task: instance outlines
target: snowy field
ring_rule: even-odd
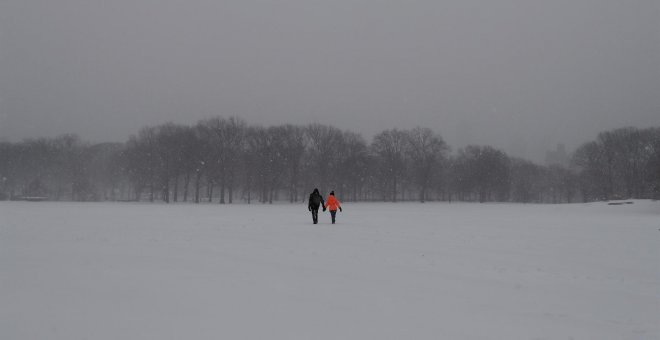
[[[218,205],[111,203],[0,202],[0,339],[499,339],[660,339],[660,202],[638,201],[631,205],[609,206],[605,203],[554,205],[411,203],[347,203],[335,226],[329,223],[329,213],[321,213],[321,224],[313,226],[305,204],[249,205]]]

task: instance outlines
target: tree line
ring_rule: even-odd
[[[442,137],[431,129],[420,127],[407,130],[391,129],[380,132],[368,143],[360,134],[321,124],[264,126],[249,125],[240,118],[213,117],[191,126],[170,123],[145,127],[124,143],[90,144],[73,135],[25,140],[17,143],[0,142],[0,199],[46,198],[52,200],[95,201],[107,200],[137,201],[245,203],[278,201],[301,202],[316,186],[324,193],[334,190],[343,201],[454,201],[554,203],[636,198],[658,198],[660,194],[660,128],[639,129],[630,127],[600,133],[595,140],[582,145],[571,155],[569,164],[539,165],[526,160],[512,157],[494,147],[471,145],[452,153]]]

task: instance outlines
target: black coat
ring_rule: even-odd
[[[325,204],[322,196],[316,188],[310,195],[309,197],[308,208],[310,210],[318,210],[321,205],[325,210]]]

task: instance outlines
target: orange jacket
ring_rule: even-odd
[[[330,211],[334,211],[338,210],[341,206],[339,201],[336,199],[334,195],[329,195],[326,201],[326,208],[330,210]]]

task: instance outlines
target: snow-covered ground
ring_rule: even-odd
[[[347,203],[335,226],[329,223],[329,213],[322,213],[320,225],[313,225],[305,204],[247,205],[188,204],[0,202],[0,339],[505,339],[660,339],[660,202],[638,201],[631,205],[610,206],[604,203],[557,205],[410,203]]]

